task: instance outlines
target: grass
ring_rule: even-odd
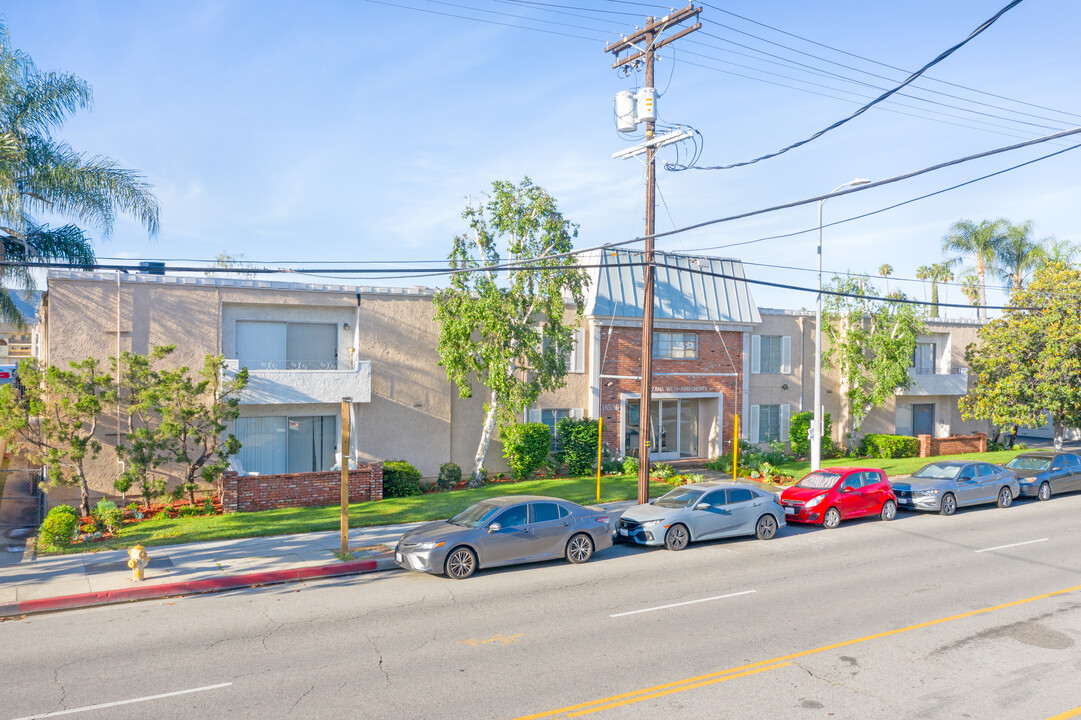
[[[897,458],[891,459],[869,458],[843,458],[831,460],[822,459],[822,467],[845,467],[854,466],[883,469],[888,476],[908,475],[932,461],[947,460],[983,461],[1001,465],[1025,450],[1008,450],[1004,451],[945,456],[930,458]],[[798,480],[810,471],[810,461],[793,461],[777,466],[778,471],[792,476]]]
[[[340,506],[313,508],[299,508],[170,519],[158,518],[123,527],[118,535],[106,540],[80,544],[61,550],[39,548],[40,554],[65,554],[129,548],[133,545],[154,546],[335,530],[340,528]],[[495,496],[531,494],[552,496],[583,504],[596,503],[596,476],[586,477],[543,479],[512,483],[495,483],[477,488],[352,504],[349,508],[349,525],[354,528],[443,519],[450,517],[479,500]],[[601,502],[636,499],[637,494],[637,477],[628,475],[604,476],[601,482]],[[650,497],[659,497],[672,487],[659,482],[650,482]]]

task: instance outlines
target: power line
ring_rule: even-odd
[[[726,170],[746,166],[770,159],[802,146],[841,126],[862,114],[872,107],[880,103],[911,83],[931,67],[944,60],[984,31],[1006,12],[1022,2],[1022,0],[1012,0],[1008,4],[972,32],[963,40],[940,54],[911,75],[903,82],[858,109],[847,117],[839,120],[809,137],[791,144],[777,151],[746,161],[720,166],[677,166],[666,164],[666,169],[673,170],[695,169],[700,170]]]

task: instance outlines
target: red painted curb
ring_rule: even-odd
[[[293,582],[309,579],[355,574],[375,571],[378,564],[376,560],[360,560],[321,566],[269,571],[226,577],[164,584],[148,585],[121,589],[30,600],[0,605],[0,618],[21,615],[166,597],[190,595],[263,585]]]

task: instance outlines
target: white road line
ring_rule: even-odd
[[[106,708],[164,698],[216,689],[231,686],[230,682],[149,696],[82,707],[51,712],[14,719],[17,720],[36,720],[40,718],[49,718],[81,712]]]
[[[989,548],[974,551],[979,553],[997,550],[1015,547],[1025,545],[1047,541],[1047,538],[1043,538],[1034,540],[1011,544]]]
[[[609,618],[615,618],[630,615],[655,611],[693,604],[715,600],[728,598],[755,593],[757,590],[749,590],[729,594],[676,603],[649,608],[610,615]]]

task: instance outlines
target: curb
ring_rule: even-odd
[[[0,620],[24,615],[170,597],[193,595],[242,588],[302,581],[306,580],[358,574],[397,568],[392,557],[381,557],[374,559],[362,560],[321,566],[269,571],[219,578],[136,587],[23,601],[0,605]]]

